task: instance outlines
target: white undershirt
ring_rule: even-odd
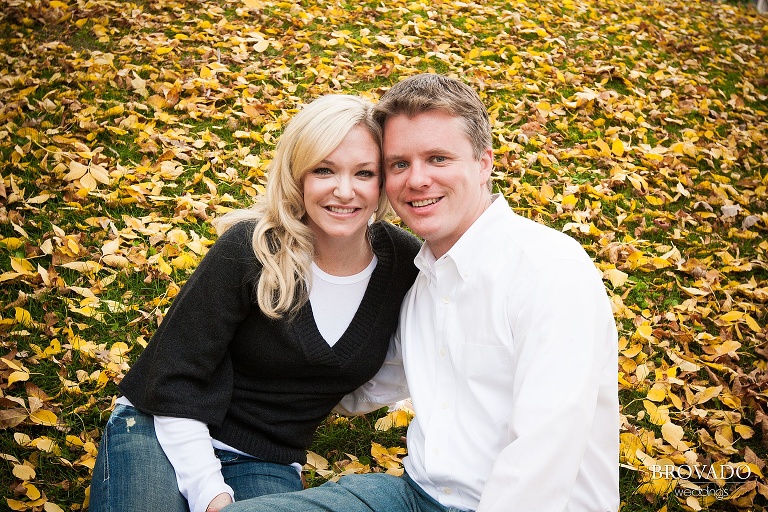
[[[179,489],[188,501],[191,512],[203,512],[212,499],[221,493],[227,493],[235,499],[232,489],[224,481],[221,471],[221,465],[214,453],[214,448],[243,453],[210,437],[207,425],[197,420],[159,416],[154,416],[154,422],[157,439],[174,468]],[[313,278],[309,299],[318,330],[328,344],[332,347],[343,335],[358,309],[378,261],[375,254],[370,264],[360,273],[341,277],[328,274],[312,263],[311,267]],[[132,405],[126,397],[120,397],[116,403],[127,405]],[[294,462],[294,467],[300,472],[301,466]]]
[[[313,277],[309,298],[316,324],[320,333],[328,344],[332,347],[338,341],[347,329],[359,307],[377,263],[375,254],[372,261],[362,272],[349,276],[336,276],[326,273],[313,262],[311,266]]]

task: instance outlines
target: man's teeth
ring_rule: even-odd
[[[342,208],[330,206],[328,208],[331,212],[342,214],[346,214],[354,212],[356,210],[353,208]]]
[[[436,203],[438,200],[438,198],[432,198],[434,199],[429,199],[417,201],[413,201],[411,204],[416,207],[421,207]]]

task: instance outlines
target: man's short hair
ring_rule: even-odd
[[[387,117],[403,114],[410,117],[433,110],[443,110],[454,116],[461,118],[464,130],[471,143],[475,158],[480,159],[485,151],[492,148],[492,138],[489,114],[476,91],[468,85],[456,79],[442,75],[426,73],[409,77],[391,87],[382,97],[374,109],[374,119],[383,127]]]

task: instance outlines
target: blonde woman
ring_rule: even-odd
[[[381,130],[371,117],[372,106],[360,97],[329,94],[310,103],[289,122],[278,144],[270,166],[266,194],[250,209],[236,210],[222,217],[216,225],[220,236],[181,290],[152,339],[119,386],[122,394],[105,428],[91,484],[90,505],[91,512],[156,510],[187,512],[218,511],[230,502],[260,495],[302,489],[300,470],[316,427],[344,397],[371,379],[386,360],[402,299],[417,275],[413,260],[421,245],[415,237],[383,220],[388,209],[380,166]]]

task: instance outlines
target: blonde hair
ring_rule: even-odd
[[[298,112],[288,124],[277,145],[274,157],[269,166],[266,191],[251,208],[234,210],[214,222],[219,235],[237,223],[243,221],[256,221],[252,242],[253,252],[263,267],[257,286],[257,297],[259,308],[269,318],[278,319],[287,314],[294,315],[308,301],[310,267],[314,254],[314,234],[303,221],[306,212],[302,190],[305,174],[313,169],[339,145],[351,129],[358,126],[366,129],[381,148],[381,127],[372,119],[372,104],[360,97],[349,95],[327,95],[314,100]],[[384,219],[389,210],[386,194],[381,193],[375,216],[376,221]]]

